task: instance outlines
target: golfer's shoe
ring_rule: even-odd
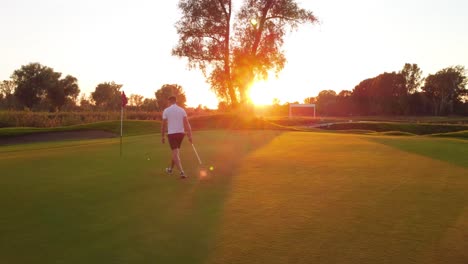
[[[180,178],[183,179],[187,178],[187,177],[184,172],[181,172],[180,174]]]
[[[172,169],[170,168],[166,168],[165,171],[166,173],[171,174],[172,174]]]

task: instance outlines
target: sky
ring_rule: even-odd
[[[178,38],[174,25],[180,16],[177,6],[178,1],[127,0],[0,0],[0,81],[9,79],[13,71],[31,62],[38,62],[66,75],[72,75],[78,79],[81,91],[89,95],[99,83],[114,81],[122,85],[127,95],[138,94],[153,99],[155,91],[165,84],[180,84],[186,92],[187,105],[195,107],[199,105],[216,108],[218,102],[200,70],[189,70],[185,59],[172,56],[170,51],[177,44]],[[301,102],[307,97],[315,96],[322,90],[351,90],[364,79],[374,77],[381,73],[402,70],[404,63],[417,63],[425,76],[447,67],[457,65],[468,67],[468,0],[297,0],[300,6],[313,12],[321,20],[319,24],[302,26],[285,37],[284,49],[288,63],[276,77],[272,74],[267,81],[258,83],[252,87],[253,102],[268,104],[276,97],[281,102]],[[241,5],[239,0],[234,2],[235,7]]]

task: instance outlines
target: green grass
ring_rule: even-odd
[[[186,181],[162,173],[168,158],[168,146],[160,144],[160,135],[155,134],[126,137],[124,141],[124,156],[119,158],[119,139],[30,144],[0,147],[0,263],[329,263],[466,263],[468,259],[468,163],[467,157],[468,141],[428,137],[378,136],[300,132],[260,131],[200,131],[195,134],[195,143],[205,166],[215,166],[212,174],[206,179],[195,178],[199,167],[188,143],[184,142],[181,155],[186,170],[192,177]]]
[[[408,137],[404,137],[398,140],[394,140],[394,138],[388,137],[376,137],[371,140],[383,144],[408,152],[428,157],[435,160],[440,160],[448,163],[452,163],[461,167],[468,167],[468,142],[459,140],[446,140],[437,138],[431,139],[422,137],[416,138]]]
[[[276,138],[267,146],[258,150],[245,159],[238,176],[233,182],[230,197],[225,204],[223,223],[220,229],[212,263],[463,263],[467,261],[468,205],[468,160],[456,156],[465,152],[468,144],[464,142],[421,140],[414,146],[420,154],[373,142],[376,137],[322,134],[289,133]],[[431,153],[426,153],[427,148],[418,149],[418,146],[433,146],[450,158],[458,157],[457,165],[430,158]],[[400,144],[402,138],[386,137],[388,142]],[[412,139],[403,138],[405,144]]]
[[[2,210],[0,222],[0,263],[147,263],[150,259],[162,263],[200,263],[205,259],[229,184],[242,157],[255,148],[267,143],[278,132],[268,132],[260,134],[240,133],[204,133],[198,132],[196,142],[202,159],[215,166],[216,176],[206,181],[198,181],[196,177],[182,182],[175,176],[164,175],[161,170],[168,162],[169,146],[160,144],[160,135],[154,134],[146,136],[129,137],[124,140],[124,156],[119,158],[119,141],[115,139],[74,142],[62,142],[12,146],[0,148],[0,166],[2,170],[0,181],[0,206]],[[196,159],[188,145],[184,145],[182,158],[188,173],[194,177],[198,169]],[[231,153],[236,153],[235,159],[229,158]]]

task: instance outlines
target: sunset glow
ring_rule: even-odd
[[[279,104],[283,104],[288,102],[292,103],[297,102],[302,103],[305,98],[313,96],[317,93],[309,83],[290,77],[287,72],[277,77],[275,74],[270,74],[266,80],[256,80],[251,86],[248,92],[249,98],[252,103],[259,106],[270,105],[277,99]]]
[[[274,99],[275,98],[271,92],[272,88],[270,83],[266,81],[256,81],[250,88],[249,93],[248,91],[249,97],[249,98],[252,102],[254,104],[259,106],[272,104],[272,103]]]
[[[176,2],[141,0],[136,4],[126,1],[109,1],[73,0],[58,2],[53,0],[25,1],[6,1],[0,10],[0,25],[5,25],[1,32],[6,36],[0,43],[0,53],[2,60],[0,67],[0,81],[9,79],[12,73],[23,65],[33,62],[38,62],[66,75],[70,74],[78,79],[81,92],[89,96],[98,83],[114,81],[123,85],[123,89],[128,95],[139,94],[147,98],[154,98],[154,93],[165,84],[179,84],[185,89],[188,106],[195,107],[200,105],[216,108],[219,101],[201,71],[187,68],[187,60],[171,56],[171,50],[177,42],[177,34],[174,25],[180,17]],[[467,17],[464,12],[468,6],[468,2],[451,0],[422,2],[418,1],[372,1],[368,0],[355,2],[343,1],[333,2],[322,0],[318,1],[301,1],[301,7],[312,10],[321,22],[316,25],[301,25],[297,31],[286,34],[283,48],[287,61],[278,78],[270,76],[267,81],[259,81],[252,85],[249,94],[252,101],[257,105],[271,104],[276,97],[281,103],[292,102],[302,102],[306,97],[316,96],[322,90],[351,90],[362,81],[385,72],[399,71],[405,63],[417,63],[425,76],[452,65],[468,65],[468,53],[464,52],[468,42],[466,31]],[[257,19],[252,18],[250,24],[258,25]],[[242,1],[234,1],[234,6],[239,7]]]

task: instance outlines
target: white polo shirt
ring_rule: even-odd
[[[162,116],[163,120],[167,120],[168,126],[168,134],[183,133],[185,133],[184,124],[184,120],[183,122],[184,117],[188,117],[184,109],[180,107],[176,104],[173,104],[165,109],[163,112]]]

